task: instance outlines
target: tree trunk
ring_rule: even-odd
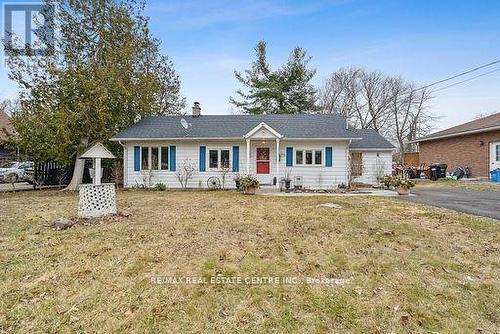
[[[405,146],[403,141],[399,141],[399,146],[400,158],[401,164],[404,164],[405,162],[405,155],[404,157],[405,150]]]
[[[77,191],[82,182],[85,164],[85,160],[84,159],[80,159],[81,154],[78,154],[76,158],[72,177],[70,184],[63,190],[76,191]],[[83,145],[87,146],[88,144],[88,138],[83,138],[81,141]]]

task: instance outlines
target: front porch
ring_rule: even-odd
[[[255,175],[261,184],[279,188],[279,180],[283,173],[280,169],[281,156],[280,153],[280,140],[283,136],[277,132],[265,123],[261,123],[245,135],[244,137],[246,141],[246,173]]]

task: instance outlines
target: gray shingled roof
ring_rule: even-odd
[[[263,122],[267,124],[286,138],[361,138],[359,130],[346,129],[346,120],[342,116],[333,114],[297,114],[293,115],[204,115],[197,117],[187,116],[170,116],[148,117],[141,120],[129,128],[115,135],[112,140],[180,138],[190,139],[203,138],[241,138],[258,125]],[[378,133],[370,134],[370,141],[374,141],[375,148],[382,148],[381,143],[389,143],[382,137]],[[181,119],[185,119],[190,125],[186,131],[181,124]],[[363,147],[371,147],[369,142],[365,142]],[[390,144],[385,148],[393,148]]]
[[[355,130],[350,130],[356,132],[357,136],[363,138],[362,140],[358,141],[353,141],[350,146],[351,148],[356,149],[364,149],[368,148],[373,149],[393,149],[396,147],[376,131],[371,129],[357,129]]]

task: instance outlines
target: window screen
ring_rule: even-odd
[[[313,160],[313,155],[312,151],[306,151],[305,156],[305,164],[307,165],[311,165]]]
[[[303,151],[301,150],[297,150],[296,153],[296,164],[299,165],[303,164]]]
[[[159,151],[158,147],[152,147],[151,150],[151,168],[152,170],[156,170],[159,169]]]
[[[161,170],[168,170],[168,153],[169,155],[168,147],[161,147]]]
[[[141,169],[144,170],[149,170],[149,147],[141,147]]]
[[[321,165],[322,163],[322,151],[315,151],[315,164],[317,165]]]
[[[229,156],[230,156],[229,150],[221,150],[221,167],[225,168],[229,168],[230,164]]]
[[[216,150],[210,150],[209,153],[209,168],[218,168],[218,151]]]

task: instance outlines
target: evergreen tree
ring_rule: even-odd
[[[230,102],[247,114],[290,114],[315,111],[316,93],[314,86],[310,82],[317,70],[307,68],[311,58],[307,56],[306,51],[298,47],[293,50],[286,64],[277,70],[272,70],[267,62],[266,53],[266,41],[260,41],[255,48],[256,56],[256,60],[252,63],[251,68],[244,71],[243,73],[235,71],[235,77],[246,89],[246,91],[239,90],[235,93],[240,97],[240,101],[230,96]]]

